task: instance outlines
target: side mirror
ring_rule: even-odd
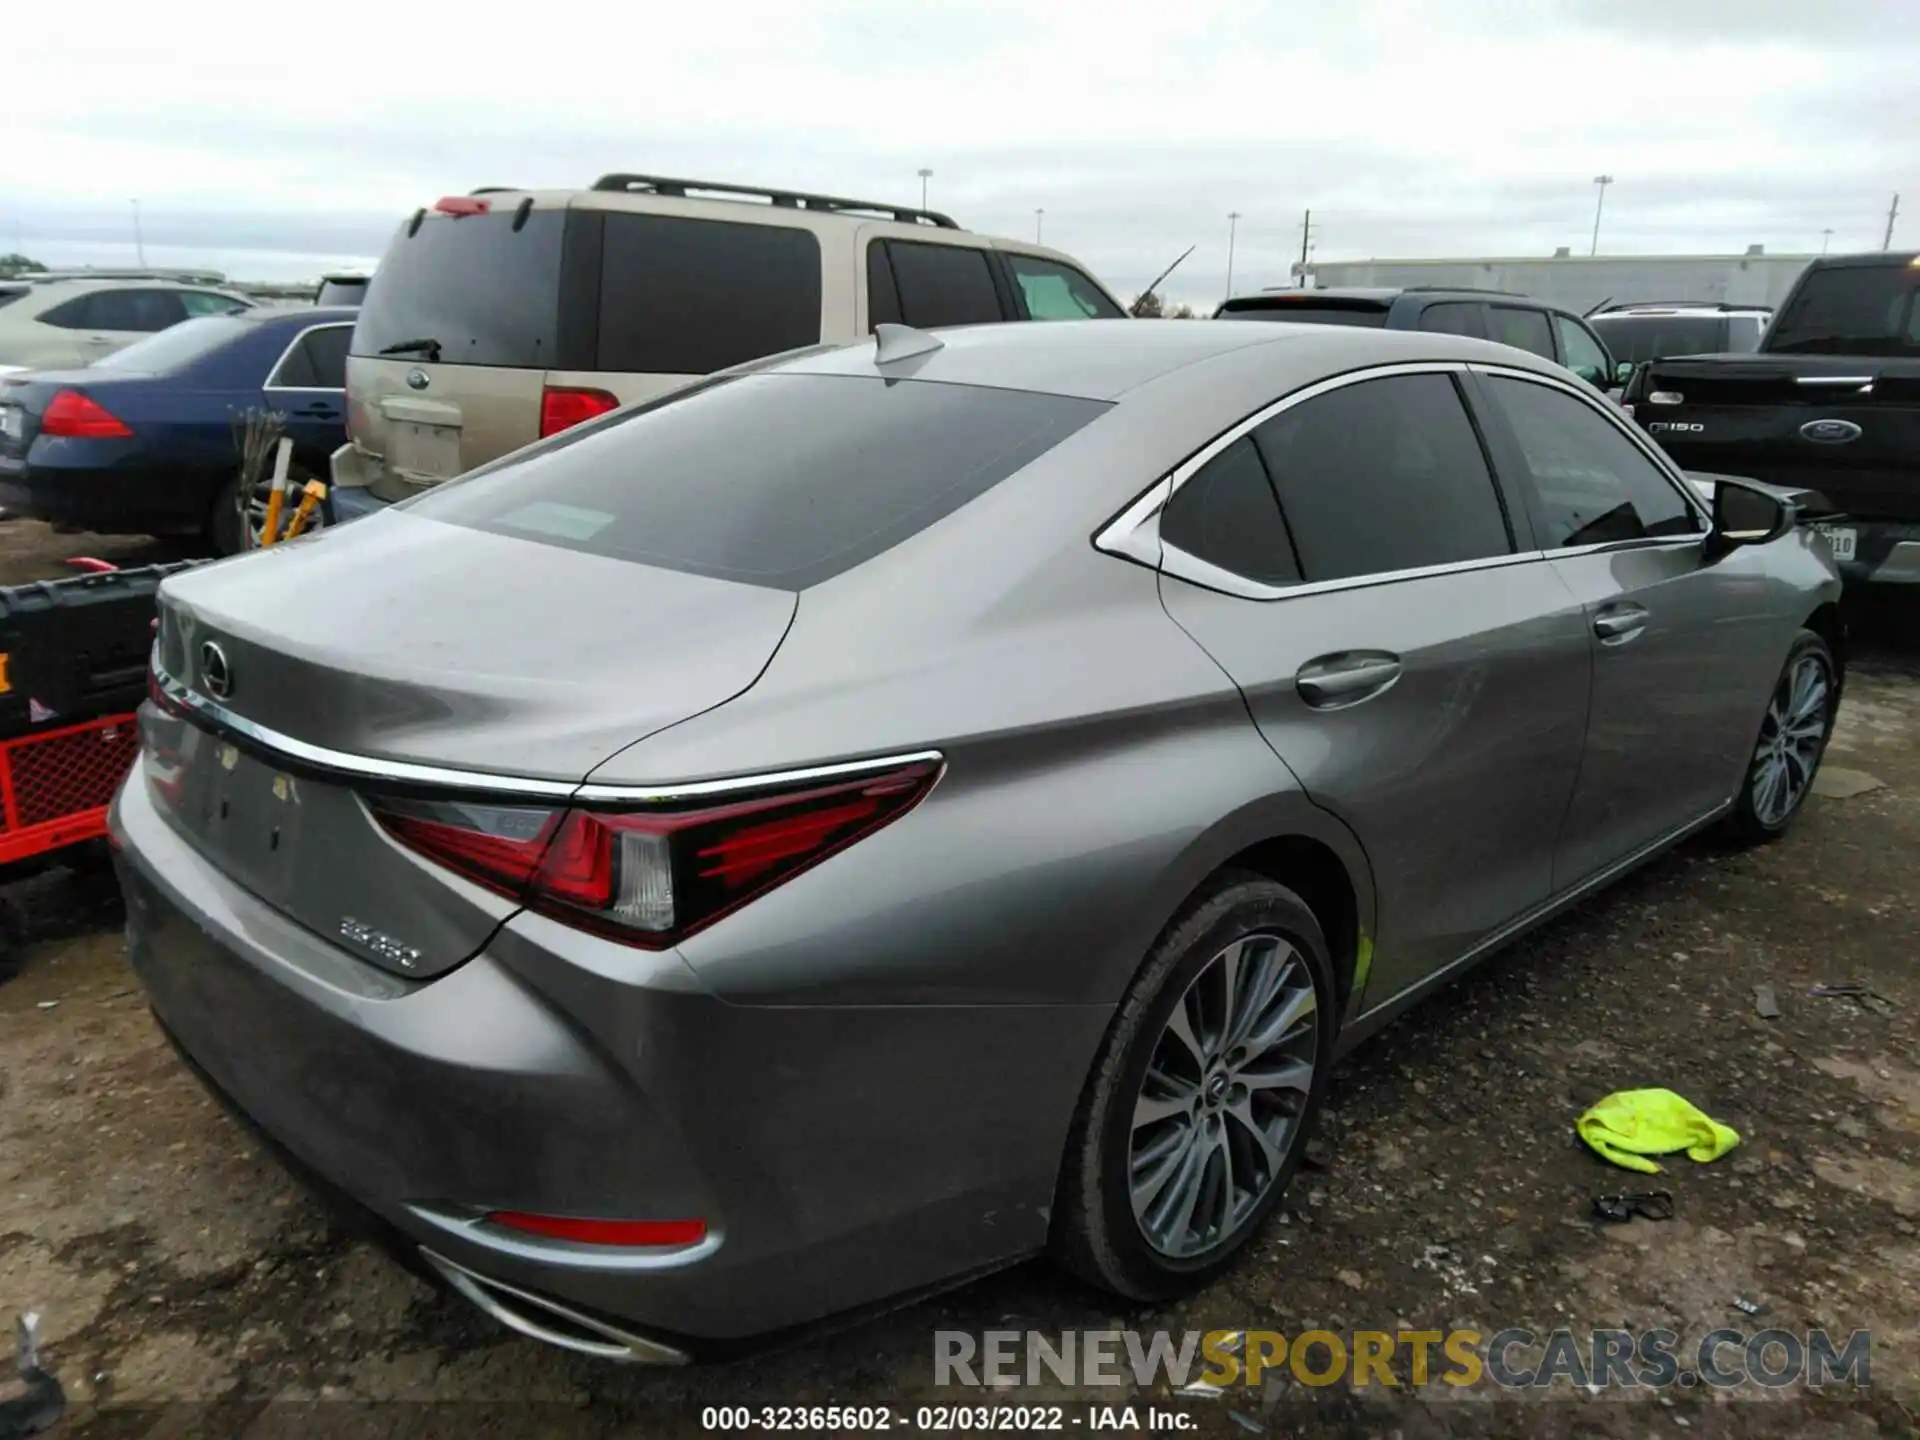
[[[1631,380],[1637,367],[1634,362],[1622,361],[1615,364],[1613,375],[1615,384],[1623,386]]]
[[[1587,383],[1597,388],[1604,388],[1604,377],[1601,368],[1593,365],[1582,364],[1570,367],[1576,376]]]
[[[1767,544],[1783,536],[1793,529],[1797,519],[1797,507],[1761,486],[1737,478],[1716,476],[1712,502],[1713,523],[1708,545],[1710,559],[1717,559],[1741,546]]]

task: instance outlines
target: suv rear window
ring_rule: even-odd
[[[765,374],[724,378],[562,433],[407,502],[409,511],[429,519],[712,578],[790,590],[804,589],[860,565],[947,516],[1051,449],[1109,408],[1106,402],[1017,390],[861,377]]]
[[[544,369],[556,364],[556,335],[565,211],[531,211],[516,231],[512,209],[459,218],[427,216],[409,236],[410,221],[402,225],[369,283],[354,332],[351,354],[371,357],[415,341],[436,341],[442,363]],[[389,356],[411,360],[427,358],[424,348]]]
[[[1381,328],[1385,326],[1388,312],[1386,307],[1315,304],[1305,302],[1250,300],[1225,303],[1215,315],[1219,319],[1286,321],[1305,323]]]
[[[1679,356],[1719,353],[1728,348],[1721,318],[1708,316],[1615,315],[1595,317],[1590,323],[1605,342],[1616,361],[1637,363]]]
[[[607,213],[604,218],[597,369],[617,372],[699,375],[820,341],[822,254],[812,231],[784,225],[746,224],[632,213]]]
[[[1908,355],[1920,350],[1920,311],[1916,311],[1915,294],[1920,285],[1920,270],[1905,266],[1843,266],[1808,270],[1767,338],[1768,351],[1809,354]]]

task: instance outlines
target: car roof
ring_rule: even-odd
[[[1556,364],[1492,342],[1431,332],[1307,324],[1247,326],[1195,321],[1093,321],[1017,322],[918,332],[938,339],[940,348],[882,363],[874,340],[803,354],[763,367],[770,372],[911,379],[1051,393],[1112,402],[1181,373],[1206,368],[1208,375],[1240,372],[1285,389],[1324,374],[1394,362],[1463,361],[1536,369],[1547,375],[1564,375]]]

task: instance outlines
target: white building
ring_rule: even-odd
[[[1741,256],[1574,256],[1564,247],[1553,258],[1475,258],[1307,262],[1307,284],[1318,287],[1462,287],[1524,294],[1582,314],[1604,303],[1697,301],[1777,307],[1813,255],[1768,255],[1756,244]],[[1294,265],[1296,284],[1302,267]]]

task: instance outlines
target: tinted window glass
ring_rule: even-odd
[[[918,328],[996,322],[1003,318],[986,251],[977,249],[911,242],[887,242],[904,323]]]
[[[410,221],[402,225],[369,285],[351,345],[355,355],[372,356],[409,341],[434,340],[445,363],[544,369],[556,362],[556,326],[565,211],[533,210],[518,231],[513,230],[514,212],[506,211],[457,218],[428,216],[409,237]],[[428,358],[422,350],[409,350],[398,356],[413,363]]]
[[[1533,478],[1541,509],[1540,546],[1550,548],[1698,532],[1701,523],[1675,487],[1632,441],[1590,405],[1547,386],[1494,375],[1486,381],[1513,430]]]
[[[70,329],[88,328],[87,318],[91,296],[82,295],[51,307],[38,316],[39,323]]]
[[[1489,305],[1487,309],[1488,338],[1499,343],[1516,347],[1551,360],[1557,359],[1546,314],[1542,311],[1511,306]]]
[[[316,328],[307,332],[303,348],[309,357],[314,377],[313,383],[319,388],[344,389],[346,360],[352,328],[343,324]]]
[[[1718,353],[1726,348],[1725,322],[1714,316],[1642,316],[1598,316],[1592,323],[1617,360],[1635,363],[1678,356]]]
[[[1255,438],[1275,484],[1306,581],[1320,581],[1484,558],[1511,552],[1506,520],[1478,440],[1450,377],[1411,374],[1348,385],[1288,409],[1258,428]]]
[[[1265,468],[1252,441],[1242,437],[1189,478],[1174,495],[1161,520],[1161,540],[1211,564],[1252,579],[1278,584],[1298,582],[1300,575],[1291,544]]]
[[[1758,349],[1766,327],[1766,320],[1757,316],[1737,316],[1729,318],[1726,349],[1731,353],[1748,353]]]
[[[1613,360],[1583,325],[1567,316],[1555,315],[1552,320],[1562,349],[1562,363],[1570,370],[1586,369],[1595,373],[1588,378],[1603,386],[1612,385]]]
[[[186,291],[180,293],[180,299],[187,314],[192,317],[231,314],[250,308],[238,298],[213,292]]]
[[[1920,270],[1905,266],[1848,266],[1809,270],[1777,319],[1768,347],[1770,351],[1825,354],[1906,355],[1920,348],[1920,319],[1916,319],[1915,293],[1920,284]]]
[[[1108,408],[1103,402],[1014,390],[857,377],[757,374],[731,378],[564,433],[420,496],[408,508],[420,516],[586,552],[755,585],[801,590],[860,564],[942,519],[1047,451]]]
[[[1427,331],[1483,338],[1487,335],[1482,316],[1483,306],[1477,302],[1445,302],[1427,306],[1421,314],[1420,328]]]
[[[604,221],[598,367],[609,371],[666,374],[703,374],[790,349],[820,341],[821,267],[819,244],[811,231],[784,226],[733,223],[641,214],[607,214]]]
[[[362,303],[368,286],[368,280],[361,278],[336,278],[323,281],[317,293],[314,304],[319,307],[336,306],[356,306]]]
[[[252,322],[236,317],[221,316],[189,320],[141,339],[113,353],[96,360],[90,368],[149,374],[171,372],[215,351],[254,330]]]
[[[1215,318],[1242,320],[1263,320],[1379,328],[1384,327],[1387,316],[1386,308],[1343,306],[1288,302],[1253,301],[1229,302],[1218,311]]]
[[[153,333],[185,320],[186,314],[178,291],[108,290],[85,295],[75,302],[77,319],[67,322],[71,327],[107,331]]]
[[[870,329],[882,323],[902,324],[899,300],[886,247],[881,241],[869,242],[867,249],[867,268]]]
[[[1123,313],[1086,275],[1069,266],[1016,252],[1004,252],[1004,256],[1022,296],[1029,318],[1036,320],[1073,320],[1091,318],[1124,318]]]

